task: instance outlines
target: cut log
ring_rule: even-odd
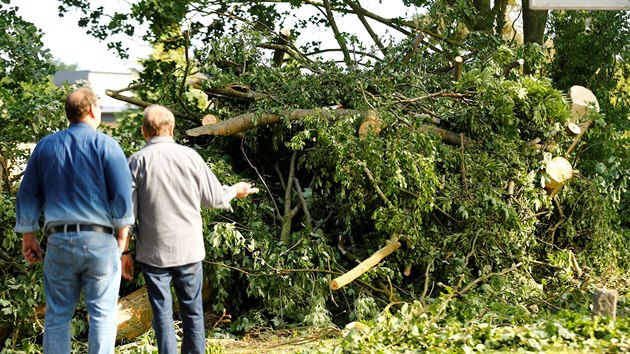
[[[207,76],[201,73],[195,73],[195,74],[188,77],[187,76],[186,83],[188,84],[194,88],[197,89],[201,89],[201,83],[204,81],[208,80]]]
[[[540,150],[542,147],[541,143],[540,145],[541,139],[537,137],[526,143],[526,146],[533,149]]]
[[[616,318],[617,303],[618,299],[618,294],[616,290],[604,289],[597,289],[594,294],[592,308],[592,316],[599,316],[610,317],[614,322]]]
[[[577,124],[570,122],[568,123],[567,124],[565,130],[570,136],[575,136],[580,135],[581,131],[581,128]]]
[[[117,311],[117,334],[116,341],[119,342],[123,340],[131,341],[143,334],[151,328],[152,324],[152,309],[148,297],[146,287],[141,287],[135,291],[120,299],[119,299]],[[211,298],[213,293],[210,285],[205,281],[202,290],[202,300],[205,305]],[[177,312],[178,306],[178,301],[174,298],[173,310]]]
[[[401,62],[404,64],[408,63],[410,60],[415,54],[419,45],[421,44],[424,38],[424,34],[423,32],[419,32],[414,39],[411,44],[411,48],[405,55],[402,59]]]
[[[290,29],[286,28],[282,28],[278,34],[278,44],[284,47],[288,44],[291,34]],[[284,61],[285,53],[286,52],[282,49],[279,48],[274,51],[272,62],[273,66],[280,67]]]
[[[518,67],[518,73],[521,74],[523,73],[524,63],[525,63],[524,59],[521,58],[510,63],[504,67],[503,74],[504,77],[507,78],[511,70]]]
[[[131,341],[143,334],[151,328],[152,324],[152,311],[148,297],[146,287],[142,287],[119,300],[117,312],[117,341],[126,340]]]
[[[573,170],[571,165],[569,161],[562,157],[555,157],[547,163],[545,171],[545,187],[549,189],[554,189],[569,179],[573,177]]]
[[[364,138],[371,132],[377,134],[385,127],[385,123],[378,119],[376,112],[372,110],[367,110],[359,121],[357,127],[357,133],[360,138]]]
[[[221,121],[219,118],[214,115],[210,114],[208,114],[203,117],[201,123],[203,124],[201,125],[206,125],[215,124]]]
[[[404,268],[403,272],[404,276],[410,276],[411,272],[412,265],[411,263],[407,263]]]
[[[568,96],[570,97],[572,103],[571,106],[571,114],[573,121],[577,122],[581,122],[585,116],[588,120],[588,117],[591,113],[599,111],[599,105],[597,99],[593,93],[588,89],[581,86],[575,85],[570,88]]]
[[[348,284],[373,267],[381,261],[385,257],[397,250],[401,245],[396,236],[386,242],[385,246],[377,251],[371,256],[365,260],[348,272],[334,279],[330,283],[330,287],[332,290],[336,290]]]
[[[463,74],[463,59],[461,56],[457,56],[454,60],[454,69],[455,67],[454,75],[454,79],[458,82],[461,78]]]

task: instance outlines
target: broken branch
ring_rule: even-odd
[[[332,290],[336,290],[348,284],[373,267],[377,264],[384,258],[398,249],[401,245],[397,237],[393,237],[387,241],[385,246],[377,251],[371,256],[365,260],[348,272],[334,279],[330,283],[330,287]]]

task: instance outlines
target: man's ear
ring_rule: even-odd
[[[142,134],[145,139],[146,140],[148,141],[149,140],[149,136],[146,131],[144,126],[141,126],[141,130]]]
[[[90,104],[89,114],[91,118],[95,118],[95,114],[94,109],[95,105],[94,104]]]

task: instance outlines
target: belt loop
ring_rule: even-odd
[[[76,226],[76,232],[79,233],[80,233],[81,229],[80,231],[80,225],[82,224],[77,223]]]
[[[66,233],[67,233],[67,226],[69,225],[65,224],[63,226],[63,232]]]

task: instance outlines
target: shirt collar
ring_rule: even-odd
[[[70,128],[86,128],[92,130],[94,130],[91,125],[85,122],[81,121],[79,122],[71,123],[69,127]]]
[[[147,145],[152,144],[159,143],[163,143],[167,142],[174,143],[174,138],[171,136],[154,136],[156,137],[152,137],[147,143]]]

